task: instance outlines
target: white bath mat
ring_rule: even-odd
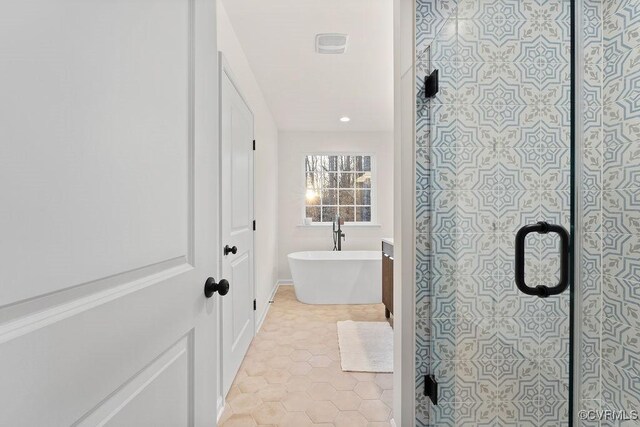
[[[350,320],[337,322],[338,337],[342,371],[368,372],[389,373],[393,372],[393,330],[387,322],[355,322]]]

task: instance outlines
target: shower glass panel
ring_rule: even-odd
[[[563,233],[571,230],[572,194],[572,90],[571,1],[554,0],[463,0],[456,2],[431,2],[440,14],[432,34],[423,35],[418,24],[417,89],[424,91],[424,78],[438,69],[438,92],[428,100],[423,92],[418,92],[416,161],[417,165],[417,350],[417,424],[441,427],[483,425],[552,426],[569,425],[571,288],[566,277],[570,266]],[[436,404],[423,396],[425,374],[431,376],[438,386]],[[521,229],[521,253],[517,253],[516,236]]]

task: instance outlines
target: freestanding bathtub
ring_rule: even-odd
[[[288,254],[288,258],[297,299],[305,304],[368,304],[381,303],[381,252],[377,251],[308,251]]]

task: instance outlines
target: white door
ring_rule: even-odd
[[[218,249],[218,177],[213,166],[219,161],[215,0],[32,0],[0,2],[0,289],[0,426],[216,426],[216,298],[206,299],[202,290],[207,276],[216,276]]]
[[[253,200],[253,115],[235,85],[222,55],[220,55],[221,117],[221,226],[222,246],[228,248],[222,255],[222,275],[230,281],[230,291],[222,301],[223,306],[221,327],[222,335],[222,374],[223,396],[227,393],[239,368],[254,335],[254,265]]]

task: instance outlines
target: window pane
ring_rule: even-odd
[[[358,188],[371,188],[371,174],[370,172],[366,172],[364,173],[360,173],[356,174],[356,178],[355,179],[356,183],[355,187]]]
[[[314,163],[315,156],[306,156],[305,161],[305,171],[309,172],[315,170]]]
[[[356,221],[359,222],[370,222],[371,220],[371,208],[369,207],[357,207],[356,210]]]
[[[339,156],[323,156],[325,159],[326,170],[333,171],[337,171],[338,169],[338,160]]]
[[[320,189],[321,187],[323,175],[319,173],[306,173],[306,188],[309,189]]]
[[[357,191],[356,189],[356,204],[359,205],[371,205],[371,190],[362,190],[358,189]]]
[[[367,171],[371,171],[371,156],[363,156],[363,168],[360,170]]]
[[[338,203],[337,190],[328,189],[322,191],[322,204],[325,205],[337,205]]]
[[[355,186],[355,174],[353,173],[340,173],[339,176],[339,188],[354,188]]]
[[[342,219],[346,222],[354,222],[354,208],[352,207],[347,207],[341,206],[339,209],[341,219]]]
[[[307,218],[311,217],[313,222],[320,222],[320,220],[321,212],[320,207],[306,207],[306,216]]]
[[[320,193],[312,189],[307,189],[305,196],[307,206],[311,206],[320,205],[321,200]]]
[[[351,156],[341,156],[340,159],[340,170],[343,171],[354,171],[355,169],[355,157]]]
[[[336,214],[336,206],[323,206],[322,209],[322,221],[325,222],[331,222],[333,221]]]
[[[323,177],[323,187],[326,188],[338,188],[338,173],[328,172]]]
[[[355,199],[354,190],[340,190],[339,195],[339,204],[343,206],[346,205],[351,205],[355,204]]]

